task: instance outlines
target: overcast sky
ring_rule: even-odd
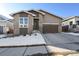
[[[5,3],[1,4],[0,2],[0,14],[2,14],[8,17],[9,17],[9,13],[10,14],[17,11],[23,10],[36,9],[42,9],[47,11],[53,14],[55,14],[62,17],[75,16],[79,16],[79,4],[75,3],[76,4],[72,3],[48,3],[50,4],[44,3],[32,3],[34,4],[26,3]]]

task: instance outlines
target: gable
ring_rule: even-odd
[[[29,10],[28,12],[30,12],[36,15],[37,16],[39,16],[39,13],[33,10]]]
[[[23,14],[20,16],[24,15],[25,16],[29,15],[36,16],[36,15],[27,11],[23,10],[24,11],[21,11],[10,14],[11,16],[15,16],[17,14]]]
[[[20,13],[16,13],[11,16],[15,17],[16,15],[20,15],[18,16],[22,17],[28,16],[28,13],[22,12],[18,12]]]
[[[60,16],[55,15],[43,10],[38,10],[41,12],[43,12],[51,15],[52,16],[59,18],[62,20],[64,18],[58,17]]]
[[[20,17],[28,17],[28,14],[24,12],[19,12],[21,13],[18,13]]]

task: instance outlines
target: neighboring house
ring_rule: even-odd
[[[68,31],[79,32],[79,16],[72,16],[74,17],[70,17],[66,19],[62,22],[62,27],[63,31]]]
[[[13,29],[13,25],[12,27],[13,24],[7,20],[10,20],[6,17],[2,15],[0,15],[0,34],[6,33],[11,29]]]
[[[12,24],[13,22],[14,28],[14,33],[15,35],[22,34],[27,35],[25,34],[30,33],[34,30],[39,30],[40,32],[47,33],[55,33],[63,31],[62,30],[62,25],[61,27],[62,19],[62,18],[58,16],[55,15],[43,10],[27,10],[29,11],[23,10],[25,11],[21,11],[13,13],[11,15],[14,19],[11,20]]]

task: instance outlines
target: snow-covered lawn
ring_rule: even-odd
[[[0,34],[0,38],[6,37],[6,34]]]
[[[75,33],[69,32],[71,33],[66,33],[64,34],[69,34],[77,36],[79,36],[79,33]]]
[[[4,38],[0,39],[0,46],[16,46],[29,45],[35,45],[42,44],[46,44],[44,40],[44,39],[40,33],[36,33],[37,35],[36,37],[35,34],[35,33],[30,36],[29,35],[23,36],[11,37]]]

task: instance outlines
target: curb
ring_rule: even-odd
[[[45,46],[45,44],[38,44],[36,45],[24,45],[12,46],[0,46],[0,48],[7,48],[18,47],[29,47],[40,46]]]

